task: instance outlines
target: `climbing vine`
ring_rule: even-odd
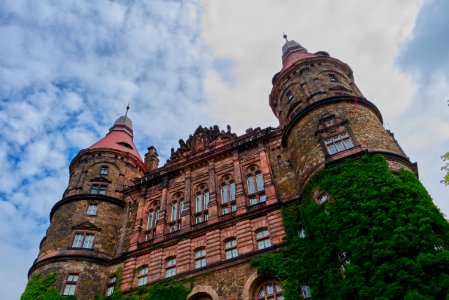
[[[444,179],[441,181],[446,184],[444,185],[449,185],[449,152],[446,153],[446,154],[441,157],[445,163],[443,167],[441,169],[445,171],[446,173]]]
[[[57,275],[57,273],[53,273],[43,277],[39,274],[34,275],[29,281],[25,289],[25,290],[21,296],[20,300],[73,300],[77,299],[73,296],[61,296],[59,290],[54,286],[54,282]]]
[[[313,299],[447,299],[449,287],[449,224],[433,203],[429,195],[414,174],[408,171],[402,171],[398,174],[391,173],[384,158],[380,154],[347,161],[319,172],[308,185],[300,200],[282,209],[288,244],[280,253],[267,255],[252,261],[260,273],[269,272],[277,276],[284,286],[285,299],[302,299],[302,286],[309,285]],[[324,192],[328,195],[328,200],[320,205],[317,196]]]

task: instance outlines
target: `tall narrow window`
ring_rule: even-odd
[[[97,205],[95,204],[89,204],[87,210],[87,215],[92,216],[98,215],[97,214]]]
[[[100,175],[107,175],[108,173],[108,167],[106,166],[102,166],[100,169]]]
[[[154,227],[154,211],[152,210],[150,210],[148,214],[147,225],[147,229],[150,229]]]
[[[247,188],[249,199],[249,205],[251,206],[260,203],[265,203],[266,201],[266,196],[264,190],[264,180],[263,175],[260,171],[259,172],[255,166],[253,166],[247,170]]]
[[[66,282],[64,288],[63,295],[75,295],[76,287],[78,282],[79,276],[78,274],[69,274],[67,277]]]
[[[201,185],[197,190],[197,192],[195,198],[195,222],[196,224],[200,223],[205,222],[208,220],[208,207],[210,198],[209,197],[209,192],[206,186],[205,185]]]
[[[107,296],[111,296],[114,291],[116,280],[116,276],[114,275],[115,276],[110,276],[108,280],[106,295]]]
[[[337,76],[334,74],[329,74],[329,80],[332,82],[338,82]]]
[[[169,257],[166,261],[166,276],[164,277],[168,278],[176,275],[176,258],[174,257],[170,258]]]
[[[238,256],[237,241],[235,238],[233,238],[226,241],[225,242],[225,253],[226,259],[229,259],[234,258]]]
[[[237,207],[236,202],[236,188],[235,183],[229,175],[228,175],[226,176],[225,176],[221,185],[221,214],[223,215],[236,211]]]
[[[354,147],[354,145],[350,136],[345,132],[346,133],[338,134],[336,135],[331,137],[324,140],[325,145],[329,154],[332,155],[346,150]]]
[[[107,189],[107,185],[99,184],[92,184],[90,190],[90,194],[95,194],[106,195]]]
[[[73,239],[72,243],[72,247],[75,248],[79,248],[92,249],[95,236],[94,234],[84,233],[76,233]]]
[[[180,230],[181,226],[182,217],[182,213],[184,209],[184,201],[183,196],[181,193],[177,193],[173,198],[171,205],[171,207],[170,222],[168,223],[170,232],[174,232]]]
[[[268,229],[263,229],[256,232],[256,238],[258,250],[260,250],[271,247],[271,243],[269,235]]]
[[[138,269],[137,279],[138,278],[137,282],[137,286],[142,286],[147,284],[148,280],[148,270],[149,272],[148,266],[143,266]]]
[[[200,248],[195,251],[194,264],[196,269],[202,268],[206,266],[206,249],[204,248]]]
[[[287,94],[287,100],[289,101],[293,100],[294,96],[292,92],[290,91],[288,91]]]

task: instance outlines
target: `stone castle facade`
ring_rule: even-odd
[[[70,164],[70,180],[62,198],[53,208],[50,214],[50,226],[40,245],[40,251],[28,275],[58,272],[56,284],[63,295],[76,295],[78,299],[93,299],[95,295],[108,295],[113,292],[117,269],[122,269],[121,291],[131,291],[142,285],[150,285],[167,277],[193,279],[194,286],[187,299],[283,299],[283,288],[277,279],[266,275],[259,275],[249,263],[251,259],[281,249],[285,244],[285,234],[280,208],[287,203],[298,200],[305,185],[319,170],[339,163],[343,158],[360,156],[365,153],[382,153],[393,170],[406,169],[417,172],[416,165],[412,164],[390,132],[383,128],[381,114],[374,104],[365,98],[355,84],[351,67],[323,51],[311,53],[291,39],[282,48],[282,70],[274,76],[269,103],[280,124],[278,128],[250,129],[239,137],[229,128],[221,130],[217,127],[199,127],[186,141],[180,140],[178,149],[172,149],[171,157],[161,168],[155,147],[149,147],[143,161],[133,142],[132,122],[126,115],[118,118],[105,137],[85,150],[80,151]],[[304,298],[310,297],[306,288],[303,292]]]

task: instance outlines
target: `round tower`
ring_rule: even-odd
[[[269,100],[271,108],[278,119],[283,130],[282,144],[286,147],[299,182],[300,189],[320,169],[345,157],[357,155],[366,152],[383,154],[389,163],[392,170],[403,168],[415,170],[415,166],[411,164],[409,160],[391,133],[384,128],[381,114],[375,105],[365,98],[355,83],[352,70],[348,65],[322,51],[311,53],[294,40],[288,40],[285,35],[286,42],[282,49],[282,69],[274,76],[272,81],[273,85]]]
[[[146,172],[146,167],[139,154],[133,142],[132,120],[125,115],[118,118],[105,137],[86,149],[82,150],[72,161],[69,168],[70,174],[68,186],[61,200],[55,204],[50,214],[50,225],[44,238],[41,243],[39,255],[30,270],[30,275],[37,273],[46,274],[56,272],[62,274],[56,278],[56,285],[61,288],[62,295],[77,295],[78,299],[93,299],[94,295],[103,295],[110,271],[106,264],[119,255],[126,249],[128,242],[126,233],[128,228],[127,217],[130,212],[130,208],[124,201],[123,190]]]

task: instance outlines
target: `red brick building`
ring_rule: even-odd
[[[411,163],[390,132],[384,129],[381,115],[376,106],[365,98],[355,84],[350,67],[322,50],[312,54],[292,39],[283,45],[282,70],[274,76],[269,103],[280,124],[279,128],[249,129],[242,137],[217,127],[199,127],[186,141],[180,140],[178,149],[172,151],[169,161],[160,168],[157,150],[150,146],[143,161],[133,142],[133,133],[131,119],[124,115],[118,119],[104,138],[79,153],[70,164],[70,180],[61,200],[55,204],[50,214],[51,224],[40,246],[40,253],[30,270],[29,274],[58,272],[57,285],[65,295],[76,295],[78,299],[93,299],[95,295],[107,295],[113,291],[116,270],[123,269],[121,289],[125,291],[156,282],[164,278],[182,275],[194,279],[194,287],[187,299],[283,299],[282,287],[276,278],[259,274],[249,263],[251,259],[269,252],[277,251],[285,245],[283,224],[280,208],[287,203],[297,200],[306,184],[317,171],[346,157],[368,153],[383,153],[393,170],[403,168],[415,171],[416,167]],[[304,289],[305,299],[309,296]]]

